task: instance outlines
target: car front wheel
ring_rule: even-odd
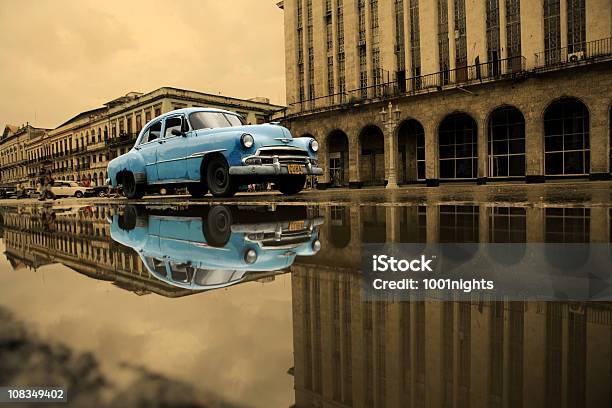
[[[236,187],[232,182],[229,172],[229,166],[227,162],[223,157],[219,156],[212,158],[207,167],[207,185],[212,195],[216,197],[232,197],[236,192]]]
[[[306,180],[306,175],[297,175],[295,176],[288,176],[283,178],[276,182],[276,187],[282,194],[287,195],[293,195],[301,192],[305,184]]]
[[[78,198],[82,198],[83,196],[83,192],[79,191],[75,192],[75,197]]]
[[[123,176],[123,193],[126,198],[131,199],[141,199],[144,195],[144,187],[137,184],[134,177],[132,173],[129,173]]]

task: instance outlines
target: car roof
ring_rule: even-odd
[[[216,108],[198,107],[192,107],[190,108],[184,108],[171,111],[163,114],[153,119],[152,121],[178,114],[185,114],[187,115],[196,112],[211,112],[226,113],[236,115],[238,113],[230,111]]]

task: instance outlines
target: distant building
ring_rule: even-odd
[[[240,99],[168,87],[164,87],[145,94],[133,92],[108,102],[101,107],[80,113],[53,129],[40,129],[29,126],[18,129],[7,125],[0,141],[0,183],[26,183],[32,187],[36,185],[36,177],[42,167],[51,170],[54,178],[58,180],[72,180],[94,185],[102,185],[107,177],[106,168],[109,161],[118,156],[125,153],[131,148],[143,126],[149,121],[163,113],[180,108],[197,106],[220,108],[234,111],[242,115],[248,123],[264,123],[270,121],[273,114],[284,107],[270,104],[268,98]]]
[[[285,0],[278,4],[284,10],[287,98],[287,122],[296,136],[309,135],[316,137],[321,144],[320,157],[326,171],[319,181],[322,186],[353,186],[424,182],[432,186],[451,180],[477,181],[517,179],[533,183],[560,177],[609,178],[612,92],[612,3],[608,0],[503,0],[470,1],[462,0]]]

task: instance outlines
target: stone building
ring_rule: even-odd
[[[29,137],[22,136],[20,140],[21,149],[18,154],[14,146],[16,139],[12,132],[13,127],[7,126],[4,133],[13,136],[0,138],[0,157],[6,156],[7,160],[0,160],[2,171],[2,182],[24,182],[34,187],[41,168],[51,169],[54,179],[78,181],[88,185],[102,185],[107,177],[106,168],[109,161],[131,149],[140,131],[148,121],[166,112],[186,107],[211,107],[232,110],[242,115],[248,123],[262,123],[270,121],[272,115],[284,107],[271,104],[267,98],[240,99],[168,87],[164,87],[145,94],[132,92],[108,102],[101,107],[79,113],[54,129],[38,129],[30,127]]]
[[[36,128],[28,124],[22,126],[6,125],[2,135],[0,137],[0,183],[14,185],[22,184],[26,184],[28,175],[26,166],[23,165],[27,158],[27,149],[34,141],[43,137],[49,129]]]
[[[503,203],[474,205],[336,206],[324,208],[326,221],[320,232],[321,250],[316,257],[299,258],[292,267],[292,292],[294,355],[295,407],[607,407],[612,405],[612,308],[608,302],[493,302],[485,300],[467,302],[401,302],[396,300],[364,302],[362,296],[361,253],[364,243],[431,243],[460,242],[527,243],[531,242],[606,243],[611,241],[612,210],[596,205],[584,208]]]
[[[321,146],[320,157],[326,172],[319,180],[321,186],[395,185],[422,182],[434,187],[442,181],[486,181],[514,179],[533,183],[563,177],[605,179],[610,177],[612,82],[612,3],[608,0],[485,0],[284,0],[277,4],[284,10],[287,98],[287,122],[295,136],[309,135],[317,138]]]

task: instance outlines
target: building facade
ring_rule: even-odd
[[[188,107],[210,107],[232,110],[242,115],[249,124],[270,122],[272,115],[284,107],[270,104],[266,98],[240,99],[168,87],[164,87],[146,94],[131,92],[107,103],[101,107],[80,113],[54,129],[37,129],[28,125],[18,129],[12,126],[7,126],[0,141],[0,165],[1,183],[20,184],[36,187],[37,176],[42,168],[50,169],[55,180],[72,180],[95,186],[104,184],[107,177],[106,169],[109,161],[131,149],[141,129],[152,119],[164,113],[177,109]]]
[[[318,179],[321,186],[395,185],[422,182],[434,187],[441,182],[458,180],[482,182],[513,179],[535,182],[564,177],[602,179],[610,178],[612,82],[612,3],[608,0],[503,0],[284,0],[278,4],[284,11],[287,96],[287,122],[295,136],[309,135],[317,138],[321,145],[320,156],[326,174]]]

